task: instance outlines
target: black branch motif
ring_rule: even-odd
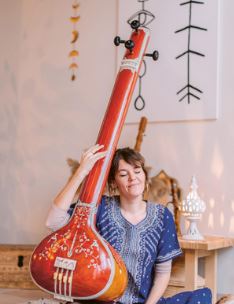
[[[193,50],[190,48],[192,31],[195,30],[203,31],[207,31],[207,29],[199,26],[192,25],[192,8],[193,4],[200,4],[200,5],[204,4],[204,1],[200,1],[190,0],[191,1],[187,1],[180,4],[181,6],[186,5],[190,6],[189,7],[189,25],[182,28],[174,32],[177,33],[175,34],[185,31],[188,33],[187,50],[177,56],[176,59],[178,59],[185,56],[187,57],[187,84],[181,89],[177,92],[177,95],[180,95],[183,91],[184,95],[179,99],[179,103],[187,97],[187,101],[189,105],[192,97],[198,100],[200,100],[199,94],[203,94],[203,91],[191,84],[191,55],[202,56],[200,57],[205,57],[205,55],[197,51]]]

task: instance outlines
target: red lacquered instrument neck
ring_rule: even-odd
[[[107,155],[104,159],[97,162],[87,177],[82,188],[79,198],[81,202],[98,204],[104,189],[108,175],[111,163],[120,135],[125,119],[129,106],[142,61],[149,39],[149,33],[147,29],[141,28],[133,32],[130,39],[134,42],[135,46],[131,53],[127,50],[121,64],[116,80],[105,116],[97,139],[97,143],[104,145],[103,149],[108,151]]]

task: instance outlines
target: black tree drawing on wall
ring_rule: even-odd
[[[203,91],[191,83],[191,64],[192,56],[198,56],[205,57],[205,55],[197,51],[191,49],[191,45],[192,33],[194,31],[208,31],[205,28],[198,26],[192,24],[192,11],[193,5],[200,5],[204,4],[204,1],[199,1],[191,0],[179,4],[182,6],[187,5],[189,10],[189,24],[186,26],[174,32],[177,33],[187,31],[187,38],[188,36],[187,45],[187,50],[182,53],[175,58],[178,59],[182,57],[187,57],[187,84],[181,89],[177,92],[177,95],[181,95],[183,93],[182,97],[179,99],[179,103],[180,102],[186,98],[189,105],[192,97],[193,98],[197,100],[201,100],[200,99],[199,95],[203,93]]]

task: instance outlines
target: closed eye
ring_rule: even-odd
[[[118,176],[122,177],[127,176],[127,174],[121,174]]]
[[[142,171],[142,167],[136,166],[134,169],[134,173],[137,174],[141,173]]]
[[[139,171],[134,171],[135,174],[140,174],[141,173],[140,169]]]
[[[127,176],[127,172],[125,170],[122,170],[119,172],[119,176],[122,177]]]

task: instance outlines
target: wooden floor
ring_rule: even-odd
[[[0,289],[0,304],[35,304],[33,303],[40,304],[45,304],[49,303],[51,304],[55,304],[62,303],[59,301],[55,301],[49,294],[39,290],[35,290],[17,289]]]

